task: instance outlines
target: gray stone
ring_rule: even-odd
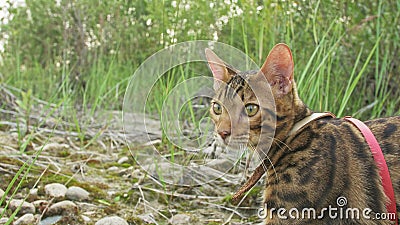
[[[81,216],[82,220],[86,223],[90,223],[91,221],[91,220],[88,216],[82,215]]]
[[[157,224],[157,222],[156,222],[152,213],[150,213],[146,214],[138,215],[138,219],[139,218],[144,222],[147,224]]]
[[[39,196],[38,195],[38,189],[36,188],[32,189],[29,191],[29,194],[35,197]]]
[[[224,172],[232,168],[233,164],[232,160],[226,159],[213,159],[213,160],[207,163],[207,166],[219,171]]]
[[[130,178],[131,176],[131,174],[134,168],[131,166],[131,167],[124,169],[120,170],[118,174],[118,175],[123,177],[126,178]]]
[[[96,222],[95,225],[129,225],[126,220],[122,219],[121,217],[115,216],[108,216],[110,217],[105,217]]]
[[[65,185],[57,183],[53,183],[51,184],[47,184],[44,189],[45,189],[45,193],[50,197],[52,197],[60,199],[64,198],[67,191],[67,189]]]
[[[26,225],[35,224],[36,220],[33,214],[29,213],[27,214],[26,214],[22,216],[14,222],[14,225]]]
[[[9,208],[13,211],[15,211],[21,204],[21,207],[17,215],[22,215],[30,213],[34,214],[35,212],[35,208],[33,204],[25,201],[24,200],[14,199],[10,201]]]
[[[6,224],[8,222],[9,218],[5,217],[1,217],[3,218],[0,218],[0,225]]]
[[[44,200],[35,200],[37,201],[33,201],[32,203],[35,207],[38,212],[41,213],[46,209],[48,204],[49,204],[48,201]]]
[[[46,219],[41,220],[39,224],[37,225],[51,225],[58,224],[56,223],[63,219],[63,216],[58,215],[56,216],[51,216],[44,218]]]
[[[5,192],[1,189],[0,190],[0,199],[4,196]]]
[[[106,170],[109,172],[116,172],[120,169],[116,166],[111,166],[113,167],[110,167]]]
[[[134,169],[136,170],[132,171],[132,178],[135,178],[140,179],[144,178],[145,174],[144,173],[139,170],[141,169]]]
[[[190,224],[190,220],[191,220],[190,216],[185,214],[175,214],[177,215],[173,215],[169,222],[170,224],[177,225]]]
[[[125,163],[129,161],[129,158],[126,156],[122,157],[118,160],[118,162],[116,163],[121,164]]]
[[[48,152],[60,152],[62,150],[69,149],[70,147],[69,145],[65,144],[61,144],[53,142],[54,143],[49,143],[45,145],[36,147],[35,150],[40,150]]]
[[[72,200],[80,201],[89,199],[89,194],[91,194],[84,189],[80,187],[72,186],[70,187],[69,187],[66,193],[66,197],[67,199]]]
[[[48,216],[59,215],[63,215],[67,216],[72,215],[76,215],[78,212],[78,208],[76,204],[71,201],[66,200],[54,204],[49,207],[47,212],[46,215]]]
[[[27,199],[29,202],[32,202],[38,199],[38,189],[36,188],[31,189],[29,191],[29,195]]]
[[[76,205],[77,203],[78,208],[81,209],[86,212],[92,211],[93,212],[99,209],[99,206],[98,205],[86,202],[75,202]]]

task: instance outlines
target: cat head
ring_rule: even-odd
[[[286,44],[277,44],[270,52],[260,70],[246,71],[242,72],[228,65],[222,60],[210,49],[206,49],[206,57],[214,78],[214,85],[215,95],[212,101],[210,112],[211,117],[215,125],[215,135],[217,140],[224,145],[231,146],[235,148],[239,148],[244,145],[256,147],[260,141],[260,134],[266,132],[270,138],[284,140],[295,123],[310,113],[308,109],[299,98],[293,76],[293,71],[294,65],[291,50]],[[263,95],[263,93],[272,93],[272,95]]]

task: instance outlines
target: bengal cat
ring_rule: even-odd
[[[214,78],[215,95],[211,105],[210,114],[215,126],[215,135],[217,140],[224,145],[239,149],[246,145],[252,149],[261,149],[266,155],[265,165],[266,185],[263,196],[263,204],[264,224],[395,224],[389,220],[379,219],[387,212],[386,205],[389,201],[384,192],[378,167],[374,160],[370,149],[364,137],[354,125],[343,119],[326,117],[311,121],[297,131],[291,132],[294,126],[313,113],[299,97],[293,75],[294,64],[291,51],[286,44],[278,44],[273,48],[259,71],[250,71],[240,72],[224,62],[210,49],[206,49],[206,56]],[[365,121],[365,123],[374,134],[382,149],[389,169],[397,204],[397,219],[399,215],[400,204],[400,116]],[[267,88],[268,84],[271,89],[275,108],[268,108],[268,104],[260,104],[260,101],[269,101],[262,98],[262,89],[257,96],[257,89]],[[262,137],[261,130],[273,128],[277,127],[271,137]],[[267,140],[273,138],[272,146]],[[348,202],[338,204],[342,199]]]

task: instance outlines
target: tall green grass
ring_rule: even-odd
[[[162,2],[162,9],[156,1],[149,3],[139,1],[133,4],[114,2],[116,6],[110,7],[105,4],[87,12],[94,18],[109,13],[111,20],[99,25],[97,20],[84,19],[88,27],[102,26],[110,31],[109,35],[117,37],[113,43],[105,39],[100,47],[87,49],[87,53],[81,56],[86,64],[76,60],[80,53],[76,49],[75,37],[63,33],[62,21],[70,21],[70,17],[59,10],[63,7],[72,12],[87,9],[84,2],[73,7],[64,5],[60,8],[53,4],[45,6],[43,2],[29,2],[30,10],[37,14],[36,20],[40,20],[39,15],[43,14],[42,23],[52,27],[51,33],[47,34],[37,24],[27,21],[25,10],[18,10],[14,19],[3,29],[11,35],[0,72],[5,76],[3,82],[25,90],[31,89],[34,96],[52,101],[65,100],[66,104],[73,108],[77,106],[92,114],[99,109],[120,109],[125,88],[130,77],[141,62],[157,50],[180,41],[215,38],[240,49],[261,65],[272,46],[279,42],[286,42],[292,48],[295,62],[295,76],[301,96],[308,105],[317,111],[329,110],[340,115],[356,115],[365,119],[395,114],[400,110],[397,103],[399,92],[395,87],[399,82],[399,61],[395,54],[399,48],[398,22],[400,5],[399,1],[385,1],[357,3],[348,3],[344,1],[326,1],[286,2],[268,0],[261,4],[253,2],[244,2],[227,4],[211,3],[190,1],[184,2]],[[149,107],[159,113],[163,97],[172,83],[179,81],[179,77],[187,77],[194,76],[182,70],[165,75],[165,82],[155,90],[158,99]],[[32,38],[31,42],[24,35],[24,29],[32,30],[32,35],[40,36],[42,32],[50,37],[45,43],[36,38]],[[54,20],[45,19],[48,12],[43,12],[42,7],[46,7],[55,15],[61,15]],[[38,46],[49,49],[54,46],[52,52],[43,52]],[[134,22],[130,26],[121,22],[128,19]],[[114,30],[111,25],[118,25],[122,29]],[[114,10],[119,6],[122,11],[118,14]],[[92,28],[97,36],[97,29]],[[72,25],[79,26],[71,21]]]
[[[261,66],[272,46],[280,42],[286,42],[292,49],[295,63],[295,77],[301,97],[308,106],[315,111],[330,111],[339,116],[351,115],[363,119],[367,119],[400,114],[400,59],[398,54],[400,47],[399,21],[400,15],[400,0],[355,2],[341,1],[288,1],[268,0],[259,5],[259,1],[245,1],[229,4],[213,2],[213,9],[208,1],[177,1],[175,8],[170,1],[137,1],[133,3],[114,1],[101,3],[95,7],[88,0],[71,7],[63,4],[61,8],[46,1],[26,1],[33,16],[33,21],[27,20],[26,9],[17,9],[13,20],[1,29],[11,35],[0,65],[1,82],[20,89],[27,93],[31,90],[33,96],[61,105],[64,112],[62,117],[77,125],[70,130],[81,133],[83,144],[85,121],[81,121],[80,114],[92,115],[102,110],[122,109],[123,96],[130,77],[142,62],[154,52],[177,42],[192,40],[214,39],[216,34],[219,42],[224,42],[242,50]],[[176,84],[197,74],[191,73],[190,65],[182,65],[168,72],[154,87],[148,103],[149,113],[160,114],[165,99]],[[79,27],[70,15],[80,10],[88,30],[93,29],[94,34],[100,37],[100,29],[107,32],[99,47],[88,48],[87,55],[79,55],[76,41],[75,32]],[[190,102],[187,111],[179,115],[194,125],[195,129],[199,128],[198,119]],[[174,156],[177,150],[164,138],[165,147]],[[79,56],[86,57],[86,65],[78,65]],[[63,25],[67,20],[71,27],[66,34]],[[29,169],[29,165],[25,165],[18,176]],[[223,16],[229,17],[227,22],[222,21]],[[16,179],[11,185],[18,185]],[[186,9],[185,2],[191,6]],[[170,34],[173,29],[176,35]]]
[[[39,98],[47,100],[51,103],[60,103],[64,110],[63,117],[76,125],[70,131],[77,131],[84,140],[84,126],[88,125],[87,120],[82,120],[80,115],[93,115],[97,112],[106,110],[121,109],[125,89],[131,76],[143,60],[158,50],[177,42],[200,39],[216,39],[240,49],[261,66],[273,45],[280,42],[286,42],[292,49],[295,63],[295,77],[301,97],[308,106],[315,111],[330,111],[340,116],[353,115],[362,119],[366,119],[399,114],[399,91],[396,87],[400,82],[397,52],[399,48],[400,39],[397,25],[399,21],[400,5],[399,1],[385,1],[357,3],[348,3],[344,1],[326,1],[286,2],[268,0],[261,5],[255,2],[225,3],[212,3],[190,1],[184,2],[162,2],[163,8],[155,1],[151,3],[140,1],[134,4],[114,2],[115,6],[100,4],[97,8],[87,11],[94,18],[109,15],[104,23],[88,18],[83,18],[88,30],[93,29],[94,35],[99,35],[97,27],[105,28],[116,41],[108,40],[106,36],[100,46],[88,48],[77,42],[76,37],[64,31],[63,23],[70,22],[72,27],[67,29],[79,31],[82,24],[77,23],[61,10],[63,8],[72,13],[88,10],[85,6],[88,2],[84,1],[76,5],[47,5],[48,11],[41,10],[45,2],[29,2],[28,7],[35,15],[36,23],[27,20],[26,13],[23,9],[17,10],[14,18],[8,25],[1,27],[11,35],[3,57],[4,61],[0,68],[4,80],[0,81],[28,92]],[[175,85],[198,74],[192,72],[190,63],[173,69],[165,74],[154,87],[147,103],[147,113],[160,115],[165,100]],[[198,130],[199,124],[190,101],[188,111],[179,115],[180,119],[189,121]],[[50,37],[44,42],[39,38],[27,39],[26,30],[39,37],[44,34]],[[46,16],[50,12],[59,16],[50,21]],[[38,21],[52,28],[47,31],[42,29]],[[76,46],[86,48],[87,53],[79,52]],[[38,45],[49,51],[44,52]],[[123,10],[118,13],[112,9]],[[208,68],[204,63],[204,72]],[[164,135],[163,142],[168,143]],[[86,35],[78,32],[77,35]],[[133,22],[129,25],[128,20]]]
[[[93,29],[94,34],[99,31],[94,27],[102,26],[118,41],[111,42],[105,38],[99,47],[86,48],[87,54],[81,52],[75,47],[86,47],[76,42],[76,38],[65,32],[59,23],[70,21],[78,31],[82,24],[74,23],[68,15],[59,10],[63,7],[71,12],[87,9],[84,2],[73,6],[48,5],[48,11],[60,16],[53,20],[43,17],[42,23],[52,27],[50,37],[43,43],[38,37],[31,40],[22,35],[24,31],[29,29],[36,35],[46,34],[39,25],[27,20],[25,10],[18,10],[13,20],[2,28],[11,34],[0,71],[5,79],[0,81],[28,92],[35,96],[53,103],[63,102],[63,117],[76,125],[70,130],[81,133],[82,142],[84,138],[84,127],[88,125],[87,120],[82,120],[81,115],[93,115],[97,112],[106,110],[121,109],[125,89],[131,76],[143,60],[158,50],[180,41],[203,39],[215,39],[217,34],[218,41],[224,42],[242,50],[261,66],[272,46],[279,42],[285,42],[292,48],[295,64],[295,77],[301,97],[308,106],[315,111],[330,111],[339,116],[351,115],[364,119],[399,114],[399,89],[395,87],[400,83],[397,52],[399,48],[400,39],[397,26],[400,15],[400,1],[381,1],[376,2],[350,3],[343,1],[318,1],[296,2],[266,1],[260,5],[254,2],[246,2],[226,4],[214,3],[211,9],[210,3],[193,1],[183,2],[162,2],[163,8],[154,2],[150,4],[143,1],[133,4],[115,2],[116,6],[99,5],[96,9],[88,12],[94,17],[101,17],[107,12],[111,19],[103,24],[96,24],[100,21],[85,19],[88,29]],[[161,115],[161,111],[166,98],[175,85],[198,74],[192,73],[189,64],[172,69],[165,74],[154,87],[147,103],[148,113]],[[188,102],[188,111],[175,116],[194,124],[194,129],[199,129],[199,124],[191,102]],[[40,2],[29,2],[28,6],[32,12],[45,16]],[[110,9],[117,9],[119,4],[124,13],[117,13]],[[134,22],[130,25],[122,22],[133,18]],[[35,45],[39,45],[48,50],[46,53]],[[113,29],[112,25],[119,26],[119,30]],[[168,143],[164,133],[163,143]],[[137,14],[128,13],[132,8]],[[49,46],[55,46],[53,50],[49,51]],[[203,71],[207,71],[205,63]]]

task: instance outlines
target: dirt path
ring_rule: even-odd
[[[115,215],[120,217],[130,224],[203,224],[254,224],[260,222],[256,215],[260,200],[259,187],[256,187],[253,196],[247,198],[239,208],[229,203],[229,197],[240,184],[221,179],[199,186],[186,187],[172,186],[164,184],[144,171],[134,159],[122,136],[121,117],[121,112],[112,112],[107,115],[107,125],[88,128],[85,136],[72,132],[63,132],[58,127],[48,128],[44,126],[22,137],[11,123],[1,127],[0,136],[0,189],[6,192],[4,200],[0,206],[0,213],[7,207],[0,224],[5,224],[6,219],[12,217],[13,208],[5,204],[13,199],[23,199],[34,205],[33,217],[36,224],[94,224],[102,218]],[[47,192],[46,185],[55,183],[63,185],[67,188],[73,187],[81,187],[89,193],[89,199],[74,199],[68,196],[56,197],[52,196]],[[148,142],[147,133],[127,134],[136,149],[142,148],[145,141]],[[157,126],[158,122],[153,120],[147,120],[148,125],[152,131],[151,138],[156,143],[160,143],[161,133]],[[51,207],[61,202],[65,203],[60,212],[49,213]],[[21,209],[13,221],[15,221],[29,213]],[[23,143],[27,143],[26,149],[22,153],[20,150]],[[64,202],[73,202],[69,206]],[[12,188],[7,191],[10,184]],[[18,178],[13,181],[14,176]]]

